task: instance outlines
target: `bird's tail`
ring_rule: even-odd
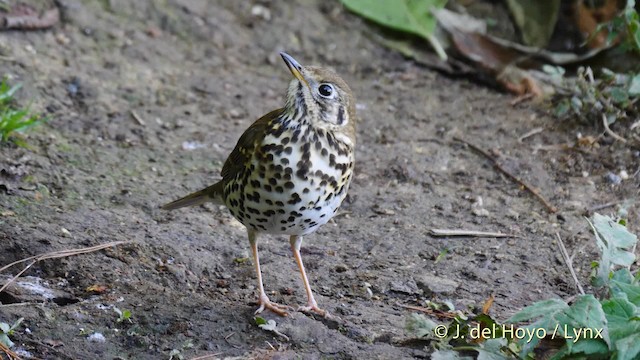
[[[224,185],[222,181],[217,183],[202,190],[195,192],[177,200],[164,205],[161,208],[165,210],[172,210],[184,207],[198,205],[208,202],[213,202],[219,204],[224,204],[223,197],[224,189]]]

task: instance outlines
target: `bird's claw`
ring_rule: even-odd
[[[260,307],[255,311],[255,315],[259,314],[265,310],[265,309],[269,309],[277,315],[285,317],[289,315],[287,311],[292,309],[289,306],[276,303],[270,301],[266,295],[260,297],[259,301]]]
[[[301,306],[297,308],[298,313],[299,312],[308,313],[313,313],[321,316],[326,318],[330,317],[329,313],[325,310],[318,307],[317,304],[309,304],[306,306]]]

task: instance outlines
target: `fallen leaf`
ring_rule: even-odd
[[[97,294],[101,294],[107,291],[108,289],[108,287],[104,285],[95,284],[86,288],[85,291],[91,293]]]

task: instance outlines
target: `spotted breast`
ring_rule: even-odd
[[[257,231],[275,234],[300,235],[309,234],[328,221],[337,211],[347,193],[353,171],[354,157],[347,144],[336,139],[334,134],[323,129],[317,129],[294,112],[291,117],[285,113],[277,117],[266,126],[266,135],[256,147],[251,159],[246,165],[246,169],[226,184],[224,197],[227,206],[235,217],[244,225]]]

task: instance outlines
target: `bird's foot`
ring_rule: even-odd
[[[299,312],[316,314],[326,318],[330,317],[329,313],[325,310],[318,307],[316,303],[310,303],[306,305],[308,306],[302,306],[298,307],[297,311]]]
[[[266,295],[261,295],[259,301],[260,307],[256,310],[254,314],[258,314],[262,312],[266,309],[270,310],[278,315],[283,316],[283,317],[288,316],[287,310],[291,310],[291,307],[284,305],[272,302],[269,299]]]

